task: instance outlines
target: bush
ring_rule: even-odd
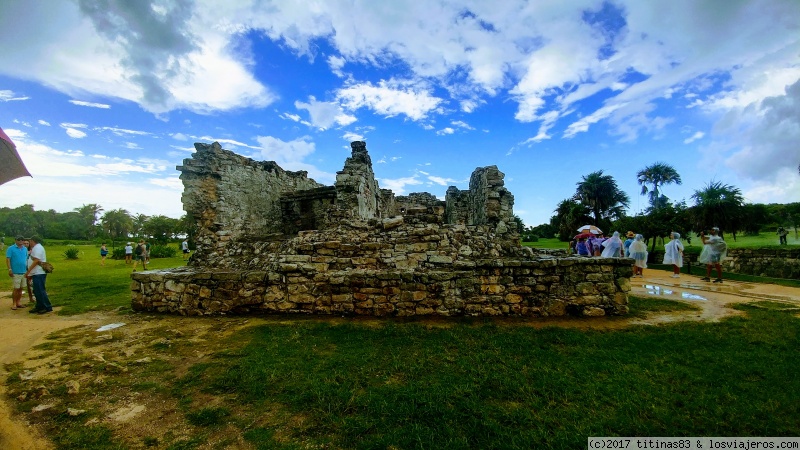
[[[173,247],[160,245],[156,245],[151,247],[150,252],[150,258],[169,258],[177,256],[177,249]]]
[[[73,246],[69,246],[63,253],[64,257],[67,259],[74,260],[78,259],[79,255],[79,249]]]
[[[125,258],[125,251],[124,247],[120,248],[114,248],[112,251],[111,255],[111,259],[118,260],[124,260]]]
[[[523,243],[524,242],[538,242],[539,240],[539,236],[535,234],[524,234],[522,238]]]

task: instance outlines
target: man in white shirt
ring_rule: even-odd
[[[34,236],[30,239],[34,245],[31,250],[30,257],[32,262],[26,273],[26,277],[31,278],[36,302],[36,306],[29,312],[41,314],[52,312],[52,307],[45,288],[46,274],[40,264],[47,261],[45,249],[42,245],[41,237]]]

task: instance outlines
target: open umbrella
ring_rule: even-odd
[[[577,231],[585,233],[600,234],[602,233],[602,230],[597,227],[598,226],[590,225],[585,225],[581,227],[580,227]]]
[[[0,127],[0,184],[3,184],[14,179],[31,175],[25,166],[18,153],[14,144],[4,131]]]
[[[582,239],[587,239],[596,235],[587,232],[583,232],[573,237],[573,239],[577,240]]]

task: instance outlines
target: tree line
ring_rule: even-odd
[[[176,219],[161,215],[148,216],[143,214],[133,214],[124,209],[117,209],[106,211],[99,204],[87,204],[68,212],[58,212],[54,210],[38,211],[30,203],[14,208],[0,207],[0,231],[5,236],[27,236],[38,235],[46,239],[87,241],[106,240],[113,246],[120,242],[125,242],[135,238],[147,238],[159,244],[165,244],[181,236],[190,235],[193,231],[193,224],[186,216]]]
[[[647,195],[649,205],[641,215],[629,216],[625,214],[630,202],[628,195],[620,190],[612,176],[604,174],[602,170],[590,173],[577,182],[575,195],[559,202],[549,223],[533,227],[524,228],[523,238],[527,235],[556,236],[563,241],[568,241],[576,234],[579,227],[586,224],[593,224],[604,230],[633,230],[648,238],[666,238],[671,231],[676,231],[691,239],[690,232],[698,233],[715,226],[732,235],[734,241],[738,233],[755,234],[767,229],[774,231],[779,227],[794,228],[796,237],[800,221],[800,203],[778,204],[746,204],[739,188],[717,181],[711,181],[703,187],[694,191],[690,206],[684,200],[675,202],[663,194],[663,186],[671,184],[682,184],[681,176],[670,164],[658,162],[637,172],[637,181],[642,188],[641,195]],[[654,249],[656,239],[651,242]]]

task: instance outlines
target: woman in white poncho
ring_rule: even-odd
[[[707,272],[705,277],[701,279],[704,281],[710,281],[712,266],[715,266],[717,273],[717,279],[714,280],[715,283],[723,283],[722,279],[721,260],[727,256],[727,245],[719,234],[719,228],[713,227],[711,230],[711,236],[705,236],[705,233],[701,234],[701,238],[704,244],[704,248],[698,258],[698,262],[706,264]]]
[[[671,264],[673,267],[673,278],[680,278],[680,269],[683,265],[683,255],[684,247],[680,240],[680,234],[676,232],[672,232],[670,235],[671,240],[665,246],[665,251],[663,263],[666,264]]]
[[[635,261],[633,268],[634,272],[633,276],[643,277],[643,269],[647,267],[646,263],[648,254],[646,245],[643,240],[643,236],[641,234],[637,234],[634,239],[634,240],[629,249],[630,255]]]
[[[611,237],[605,240],[602,244],[604,248],[601,255],[603,257],[622,257],[622,247],[623,243],[619,236],[619,232],[615,231]]]

